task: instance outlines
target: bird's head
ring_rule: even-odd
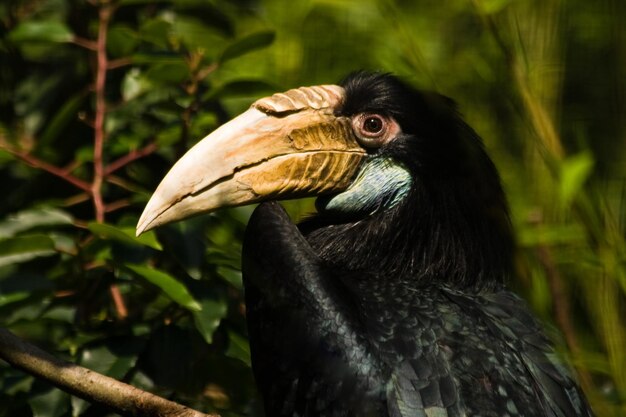
[[[301,229],[321,258],[347,269],[379,270],[405,277],[412,276],[425,282],[432,280],[458,286],[480,288],[499,284],[511,270],[512,241],[506,204],[497,172],[474,131],[460,119],[451,100],[437,94],[417,91],[391,75],[359,72],[349,76],[342,84],[299,88],[258,100],[245,112],[208,135],[179,160],[165,177],[148,203],[137,225],[138,234],[157,226],[221,208],[271,200],[317,196],[318,215],[302,224]]]

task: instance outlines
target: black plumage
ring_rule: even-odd
[[[253,366],[268,417],[293,416],[386,416],[390,417],[525,416],[589,416],[593,415],[569,371],[557,360],[552,347],[523,301],[506,289],[504,282],[512,277],[513,240],[506,203],[496,170],[473,130],[460,119],[451,100],[435,94],[416,91],[390,75],[356,73],[342,83],[347,95],[337,115],[378,114],[397,122],[402,131],[390,141],[369,151],[367,158],[400,167],[411,175],[410,187],[399,195],[382,195],[368,211],[352,210],[338,212],[327,205],[333,196],[319,198],[319,213],[296,227],[277,203],[262,203],[251,217],[244,244],[243,269]]]

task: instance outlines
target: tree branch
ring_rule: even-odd
[[[16,157],[32,167],[40,169],[58,177],[70,183],[78,188],[91,194],[91,185],[69,173],[66,169],[61,168],[43,161],[27,152],[21,151],[5,145],[4,143],[0,143],[0,149],[2,149]]]
[[[92,193],[96,215],[96,219],[99,223],[104,221],[105,209],[102,194],[102,188],[104,173],[103,153],[105,138],[105,130],[106,102],[105,98],[106,76],[108,68],[108,60],[106,49],[108,27],[112,14],[112,6],[108,3],[102,3],[99,9],[99,24],[98,35],[96,43],[97,62],[95,88],[96,102],[96,106],[94,124],[94,155],[93,159],[94,167],[94,176],[92,184]]]
[[[108,176],[132,162],[136,160],[151,154],[157,149],[157,145],[153,142],[138,150],[133,150],[127,154],[114,161],[104,168],[104,176],[107,177]]]
[[[102,404],[122,416],[145,417],[159,416],[164,417],[220,417],[216,415],[208,415],[160,397],[72,363],[59,360],[35,346],[21,340],[6,329],[0,328],[0,357],[15,367],[44,380],[65,391],[90,402]]]

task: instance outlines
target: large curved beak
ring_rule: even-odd
[[[342,191],[347,188],[366,152],[357,142],[348,119],[334,115],[344,98],[344,91],[340,86],[327,85],[295,89],[258,100],[247,111],[219,128],[199,142],[176,163],[162,181],[146,206],[137,226],[138,235],[157,226],[221,208],[244,205],[271,199],[287,199]]]

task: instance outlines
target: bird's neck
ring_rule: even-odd
[[[443,285],[464,290],[488,290],[501,287],[506,277],[512,274],[512,260],[513,244],[506,206],[467,203],[447,195],[422,195],[414,190],[405,202],[392,209],[361,218],[342,221],[322,214],[302,224],[301,229],[314,249],[324,261],[337,270],[373,273],[391,280],[400,280],[412,286]]]

